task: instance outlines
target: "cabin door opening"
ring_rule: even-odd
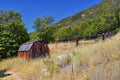
[[[44,46],[45,45],[40,45],[39,48],[40,52],[40,56],[43,57],[45,57]]]

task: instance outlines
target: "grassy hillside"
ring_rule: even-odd
[[[15,58],[1,61],[0,64],[0,70],[9,69],[8,71],[18,75],[21,79],[42,80],[52,80],[50,79],[57,80],[97,80],[119,80],[120,78],[120,69],[119,71],[120,65],[120,43],[120,33],[118,33],[118,34],[110,39],[106,39],[104,42],[100,40],[101,41],[95,42],[94,40],[90,41],[81,41],[79,42],[80,44],[78,48],[75,47],[75,43],[67,43],[49,44],[49,45],[51,52],[51,59],[37,59],[28,61],[21,59]],[[72,65],[70,65],[64,68],[61,68],[57,66],[57,62],[56,57],[61,54],[67,53],[71,53],[71,52],[75,54],[75,56],[72,60],[73,67],[72,69]],[[12,77],[7,76],[9,77],[6,77],[0,78],[0,80],[9,80],[7,79],[13,80],[15,79],[9,79]],[[72,74],[72,70],[73,68],[73,72]],[[20,74],[17,74],[18,73]]]

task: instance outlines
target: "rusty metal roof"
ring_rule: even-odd
[[[41,40],[36,40],[38,41],[34,41],[23,43],[18,50],[19,51],[29,51],[34,43],[35,42],[40,41],[41,42],[45,42]]]
[[[32,46],[34,42],[27,42],[23,44],[22,44],[18,50],[19,51],[29,51]]]

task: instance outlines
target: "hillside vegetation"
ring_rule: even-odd
[[[51,53],[51,59],[37,59],[28,61],[21,59],[15,58],[1,61],[0,64],[0,70],[9,69],[9,71],[11,71],[15,73],[19,73],[19,75],[17,75],[21,77],[21,79],[42,80],[63,80],[119,80],[120,78],[120,69],[119,71],[120,63],[120,58],[119,60],[120,54],[120,33],[118,33],[118,34],[110,39],[106,39],[106,41],[98,41],[100,42],[89,41],[85,42],[81,41],[79,47],[75,48],[74,43],[63,43],[53,44],[49,44],[49,46],[52,52]],[[57,62],[56,57],[61,54],[67,53],[71,53],[71,52],[75,54],[75,56],[72,60],[73,63],[72,63],[64,68],[61,68],[57,66]],[[1,78],[3,80],[9,79],[11,77],[3,78],[5,77]],[[72,64],[73,66],[73,72],[71,71],[72,69]]]
[[[77,13],[76,14],[69,17],[65,18],[54,24],[49,25],[38,30],[30,35],[31,40],[39,38],[41,38],[47,40],[49,42],[55,41],[58,40],[63,40],[72,39],[77,35],[78,35],[83,39],[88,39],[95,38],[99,36],[104,32],[111,32],[113,35],[117,33],[120,29],[120,0],[103,0],[102,2],[90,8]],[[51,19],[51,17],[49,21],[48,18],[47,19],[49,22]],[[43,36],[46,35],[47,35],[47,37]],[[41,18],[41,20],[43,19],[45,18]],[[39,25],[36,27],[40,27]],[[47,34],[49,33],[50,35]],[[33,36],[34,34],[34,38]],[[35,37],[36,35],[36,38]]]
[[[95,18],[102,16],[101,14],[104,14],[107,16],[111,16],[110,15],[106,15],[107,14],[113,14],[114,13],[113,9],[116,9],[114,8],[119,9],[120,8],[119,4],[120,0],[102,0],[101,3],[98,4],[94,6],[90,7],[90,8],[77,13],[76,14],[69,17],[63,19],[57,23],[57,25],[62,26],[76,26],[74,25],[81,23],[79,22],[85,21],[89,19],[93,18],[97,17]],[[106,12],[106,14],[104,13]]]

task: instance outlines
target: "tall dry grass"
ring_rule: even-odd
[[[120,57],[119,59],[120,55],[120,33],[118,34],[115,36],[111,38],[113,39],[107,39],[106,41],[102,42],[103,41],[93,44],[87,45],[87,46],[85,45],[84,47],[80,48],[79,47],[75,49],[76,55],[76,59],[74,60],[75,62],[76,70],[80,70],[76,72],[78,72],[82,75],[87,75],[83,73],[86,72],[88,75],[84,77],[83,76],[83,80],[89,79],[90,80],[119,80],[120,78]],[[80,72],[85,71],[82,73]]]
[[[36,59],[28,61],[22,59],[16,58],[0,61],[0,70],[7,69],[9,69],[14,72],[18,72],[22,74],[18,75],[24,80],[24,79],[39,80],[119,80],[120,78],[120,38],[120,33],[110,39],[108,39],[105,41],[94,42],[94,40],[90,41],[80,41],[80,44],[78,48],[77,46],[76,48],[75,43],[71,42],[69,43],[65,43],[49,44],[49,45],[51,52],[51,59]],[[65,54],[63,53],[74,53],[75,55],[76,56],[72,58],[72,64],[64,68],[61,68],[57,66],[57,62],[56,57],[61,54]]]

